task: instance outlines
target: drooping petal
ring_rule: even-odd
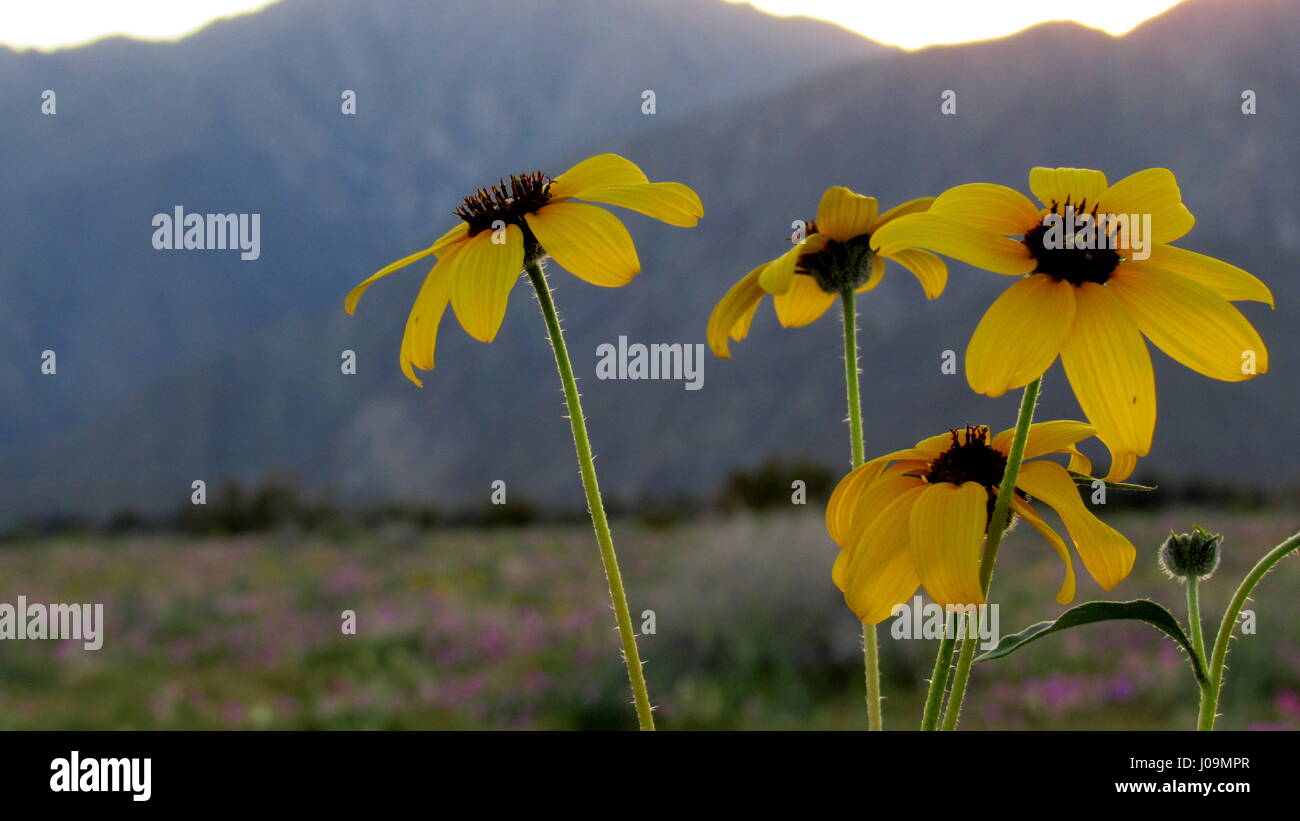
[[[647,183],[648,179],[638,166],[618,154],[607,153],[591,157],[578,163],[553,180],[548,190],[552,197],[557,199],[580,196],[588,189],[600,186],[633,185]]]
[[[1117,470],[1131,469],[1137,458],[1149,453],[1156,420],[1156,392],[1152,365],[1146,345],[1124,305],[1109,288],[1086,281],[1075,290],[1076,309],[1074,323],[1061,353],[1064,370],[1080,406],[1112,452],[1111,481],[1122,481]]]
[[[505,243],[493,242],[495,231],[482,231],[464,244],[457,255],[451,277],[451,300],[454,311],[463,328],[472,337],[486,344],[494,339],[504,318],[510,291],[518,280],[522,269],[524,252],[522,231],[517,225],[507,225],[504,231]]]
[[[763,290],[774,295],[785,293],[791,286],[799,258],[803,253],[810,252],[810,240],[816,237],[823,237],[819,242],[824,242],[825,236],[817,234],[806,237],[803,243],[796,244],[780,256],[766,265],[760,274],[759,283]]]
[[[952,188],[942,193],[929,209],[930,213],[951,218],[968,225],[1000,234],[1023,235],[1040,223],[1039,209],[1024,195],[1009,187],[987,183],[970,183]]]
[[[842,547],[849,543],[854,516],[863,493],[873,480],[882,473],[890,462],[908,460],[923,460],[928,462],[933,457],[930,453],[913,448],[909,448],[888,453],[870,460],[846,474],[835,486],[826,509],[826,526],[832,540]]]
[[[1143,238],[1145,242],[1167,243],[1178,239],[1190,231],[1195,221],[1190,211],[1183,205],[1179,188],[1172,172],[1164,168],[1150,168],[1132,174],[1109,186],[1100,199],[1100,212],[1110,215],[1151,215],[1151,236]]]
[[[858,498],[855,509],[851,511],[851,523],[846,537],[845,546],[850,547],[860,540],[862,532],[875,526],[875,521],[885,507],[906,490],[916,487],[924,486],[924,480],[915,475],[911,475],[893,465],[866,485]]]
[[[787,328],[805,326],[821,317],[838,299],[838,295],[824,292],[810,275],[796,274],[792,279],[789,289],[785,293],[774,295],[774,306],[781,325]]]
[[[900,204],[878,215],[870,227],[870,231],[874,232],[886,224],[899,217],[914,213],[921,213],[927,211],[936,198],[932,197],[921,197]]]
[[[384,267],[354,287],[345,298],[345,310],[349,315],[353,314],[360,299],[367,289],[376,281],[410,264],[434,253],[434,248],[430,247],[402,258]]]
[[[1075,483],[1063,467],[1047,460],[1023,464],[1017,480],[1018,487],[1053,508],[1062,519],[1088,571],[1104,589],[1111,590],[1128,575],[1134,563],[1136,552],[1132,544],[1123,535],[1100,520],[1085,507]]]
[[[684,184],[673,182],[597,186],[581,191],[581,199],[630,209],[669,224],[681,227],[693,227],[703,215],[703,206],[697,194]]]
[[[1072,446],[1081,441],[1097,434],[1096,428],[1083,422],[1068,420],[1056,420],[1033,423],[1027,433],[1025,452],[1022,459],[1026,460],[1049,454],[1072,452]],[[995,435],[989,445],[1007,455],[1014,435],[1014,429],[1007,429]]]
[[[1172,273],[1145,262],[1128,262],[1120,265],[1112,276],[1108,289],[1118,297],[1143,333],[1158,347],[1181,364],[1211,378],[1231,382],[1242,381],[1268,371],[1268,352],[1259,334],[1238,309],[1209,289],[1181,275]]]
[[[1070,204],[1076,206],[1086,205],[1089,209],[1098,204],[1102,195],[1107,190],[1107,179],[1103,172],[1089,169],[1036,167],[1031,170],[1029,180],[1031,190],[1046,208],[1054,204],[1063,207],[1068,198]]]
[[[1029,274],[1037,264],[1023,243],[991,231],[962,223],[950,218],[926,212],[902,216],[883,226],[871,236],[871,247],[884,256],[895,258],[898,252],[910,248],[923,248],[993,272],[1018,276]]]
[[[1074,598],[1076,590],[1076,578],[1070,554],[1063,540],[1032,508],[1028,503],[1013,495],[1011,505],[1013,510],[1039,532],[1053,548],[1061,559],[1065,568],[1065,578],[1056,598],[1058,604],[1069,604]]]
[[[720,358],[730,358],[728,338],[740,341],[747,336],[753,317],[765,292],[758,286],[758,278],[765,264],[754,269],[729,289],[712,313],[707,326],[707,340],[712,351]]]
[[[979,580],[980,551],[987,525],[988,490],[978,482],[966,482],[959,486],[947,481],[929,485],[911,506],[908,531],[909,549],[917,575],[932,599],[940,605],[982,604],[985,600]]]
[[[857,194],[844,186],[835,186],[825,191],[818,208],[816,218],[818,233],[824,234],[833,240],[844,242],[868,233],[877,215],[878,204],[875,198]]]
[[[592,284],[604,287],[619,287],[627,284],[640,272],[639,259],[630,234],[618,218],[602,208],[590,204],[568,201],[548,204],[536,212],[525,216],[527,224],[547,254],[565,270]]]
[[[1155,244],[1149,259],[1144,261],[1152,266],[1181,275],[1207,288],[1226,300],[1233,301],[1245,300],[1263,302],[1275,308],[1274,300],[1270,290],[1262,281],[1242,269],[1221,260],[1191,251],[1162,244]]]
[[[845,560],[840,576],[846,604],[865,623],[874,625],[890,617],[895,606],[905,601],[914,594],[919,584],[908,549],[908,525],[912,504],[925,491],[925,487],[915,487],[904,491],[874,519],[873,527],[865,530],[851,548],[841,554]]]
[[[920,283],[927,299],[936,299],[942,294],[946,286],[947,272],[945,263],[937,256],[927,251],[919,249],[903,249],[891,253],[888,258],[896,262],[913,274]],[[876,256],[883,269],[883,257]]]
[[[418,386],[422,387],[422,381],[414,374],[414,368],[429,370],[434,369],[434,353],[438,328],[451,296],[451,286],[454,260],[461,246],[453,246],[450,251],[433,265],[421,288],[408,317],[399,352],[399,362],[404,375]]]
[[[440,256],[449,248],[461,242],[467,238],[469,228],[468,224],[464,222],[460,222],[434,242],[432,246],[434,253]]]
[[[1042,375],[1057,357],[1069,334],[1075,311],[1074,286],[1044,274],[1037,274],[1018,281],[1005,291],[990,307],[976,328],[968,345],[965,360],[969,385],[974,391],[994,397],[1023,386]]]

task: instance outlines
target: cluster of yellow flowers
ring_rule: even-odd
[[[1156,391],[1145,337],[1175,360],[1215,380],[1240,381],[1268,371],[1268,350],[1232,301],[1273,302],[1268,288],[1254,276],[1226,262],[1173,246],[1195,223],[1170,170],[1149,168],[1111,184],[1099,170],[1033,168],[1028,185],[1038,202],[1009,187],[985,183],[963,185],[880,212],[877,201],[840,186],[829,189],[789,250],[750,271],[724,294],[708,321],[707,340],[717,357],[730,358],[729,342],[744,340],[764,295],[770,294],[781,325],[795,328],[816,321],[838,300],[844,307],[854,469],[839,482],[826,508],[826,527],[840,550],[830,576],[866,627],[869,705],[873,696],[874,628],[922,586],[939,605],[984,604],[997,543],[1014,515],[1043,535],[1065,566],[1057,602],[1070,603],[1077,587],[1070,551],[1032,503],[1038,500],[1057,512],[1088,573],[1107,591],[1122,582],[1135,562],[1134,545],[1086,509],[1075,480],[1096,481],[1078,443],[1095,435],[1111,452],[1107,481],[1123,481],[1150,449],[1156,420]],[[409,316],[398,359],[403,372],[418,385],[414,368],[433,369],[436,331],[449,303],[467,334],[489,343],[499,330],[511,289],[525,270],[537,289],[566,392],[580,466],[618,620],[642,728],[654,727],[573,377],[541,261],[546,257],[592,285],[626,286],[640,270],[633,239],[618,218],[593,203],[628,208],[675,226],[692,227],[704,213],[698,195],[680,182],[652,183],[636,165],[615,154],[587,158],[555,178],[538,173],[515,176],[468,196],[456,213],[463,220],[433,244],[378,271],[347,295],[349,314],[372,282],[424,257],[436,257]],[[988,427],[967,425],[865,461],[858,404],[854,297],[878,286],[890,261],[913,273],[929,300],[943,295],[948,273],[940,254],[1014,279],[980,321],[966,349],[965,370],[971,390],[995,398],[1017,387],[1027,389],[1017,427],[992,436]],[[1031,422],[1041,376],[1059,358],[1087,421]],[[1068,455],[1069,467],[1037,456]]]

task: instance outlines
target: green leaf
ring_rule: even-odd
[[[1124,602],[1090,602],[1069,609],[1055,620],[1036,623],[1018,633],[1002,638],[996,647],[976,657],[975,662],[988,661],[1006,656],[1027,644],[1052,633],[1070,628],[1104,621],[1133,620],[1146,622],[1178,642],[1187,653],[1195,675],[1199,682],[1206,682],[1205,673],[1189,639],[1178,620],[1165,608],[1149,599]]]
[[[1084,474],[1072,471],[1067,471],[1076,484],[1081,485],[1092,486],[1093,482],[1101,481],[1107,489],[1130,491],[1139,491],[1148,492],[1156,490],[1158,486],[1148,486],[1131,483],[1113,482],[1104,480]]]

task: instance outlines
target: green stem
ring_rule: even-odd
[[[1193,576],[1186,579],[1186,591],[1189,623],[1193,648],[1203,670],[1205,665],[1205,652],[1201,616],[1199,604],[1198,589],[1199,580]]]
[[[998,550],[1009,519],[1011,501],[1013,497],[1042,381],[1041,376],[1025,387],[1003,476],[990,520],[981,557],[979,578],[982,592],[987,600]],[[943,723],[943,730],[955,729],[960,716],[970,669],[979,639],[977,630],[972,630],[963,637],[956,672]]]
[[[645,731],[654,730],[654,721],[627,601],[609,527],[600,492],[587,430],[572,366],[547,280],[538,263],[534,262],[526,266],[545,320],[566,400],[583,485],[608,584],[610,595],[616,614],[616,619],[640,728]]]
[[[865,462],[865,449],[859,390],[858,349],[856,341],[856,319],[855,296],[851,289],[845,289],[841,294],[844,328],[845,370],[851,439],[852,468],[860,467]]]
[[[845,373],[851,437],[851,460],[853,469],[859,467],[865,462],[865,449],[860,401],[858,363],[858,349],[856,341],[856,312],[854,291],[849,287],[840,292],[843,313]],[[883,726],[876,626],[863,623],[863,636],[866,700],[870,730],[881,730]]]
[[[921,731],[932,731],[937,729],[941,705],[952,663],[952,659],[955,642],[955,616],[950,612],[946,617],[945,630],[936,657],[925,704],[921,727]]]
[[[1264,575],[1286,555],[1300,547],[1300,531],[1275,547],[1257,562],[1237,589],[1225,613],[1217,634],[1207,674],[1208,682],[1203,688],[1198,720],[1198,729],[1208,731],[1213,729],[1217,712],[1228,645],[1241,610]]]

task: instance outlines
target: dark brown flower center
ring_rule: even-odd
[[[957,428],[951,431],[952,445],[929,463],[927,478],[930,483],[949,482],[959,485],[972,480],[993,490],[1000,486],[1007,463],[1006,457],[990,445],[990,429],[986,426],[969,426],[965,428],[964,442]]]
[[[801,255],[795,272],[810,275],[824,292],[838,294],[858,288],[870,278],[874,262],[874,254],[870,247],[868,234],[863,234],[844,242],[829,240],[821,251]],[[815,221],[809,220],[806,224],[807,235],[818,233]]]
[[[535,212],[551,200],[549,189],[553,180],[542,172],[533,172],[519,175],[511,175],[508,182],[501,179],[498,184],[489,188],[480,188],[474,194],[467,196],[454,213],[469,226],[469,237],[486,230],[493,230],[512,224],[527,229],[523,216]]]
[[[1053,201],[1041,224],[1026,233],[1022,241],[1037,262],[1035,273],[1044,273],[1059,281],[1066,281],[1076,286],[1089,282],[1104,284],[1121,261],[1120,254],[1114,249],[1113,236],[1097,215],[1097,204],[1088,212],[1086,199],[1072,207],[1068,196],[1063,206]],[[1092,235],[1092,242],[1073,243],[1068,241],[1070,235],[1085,236]]]

